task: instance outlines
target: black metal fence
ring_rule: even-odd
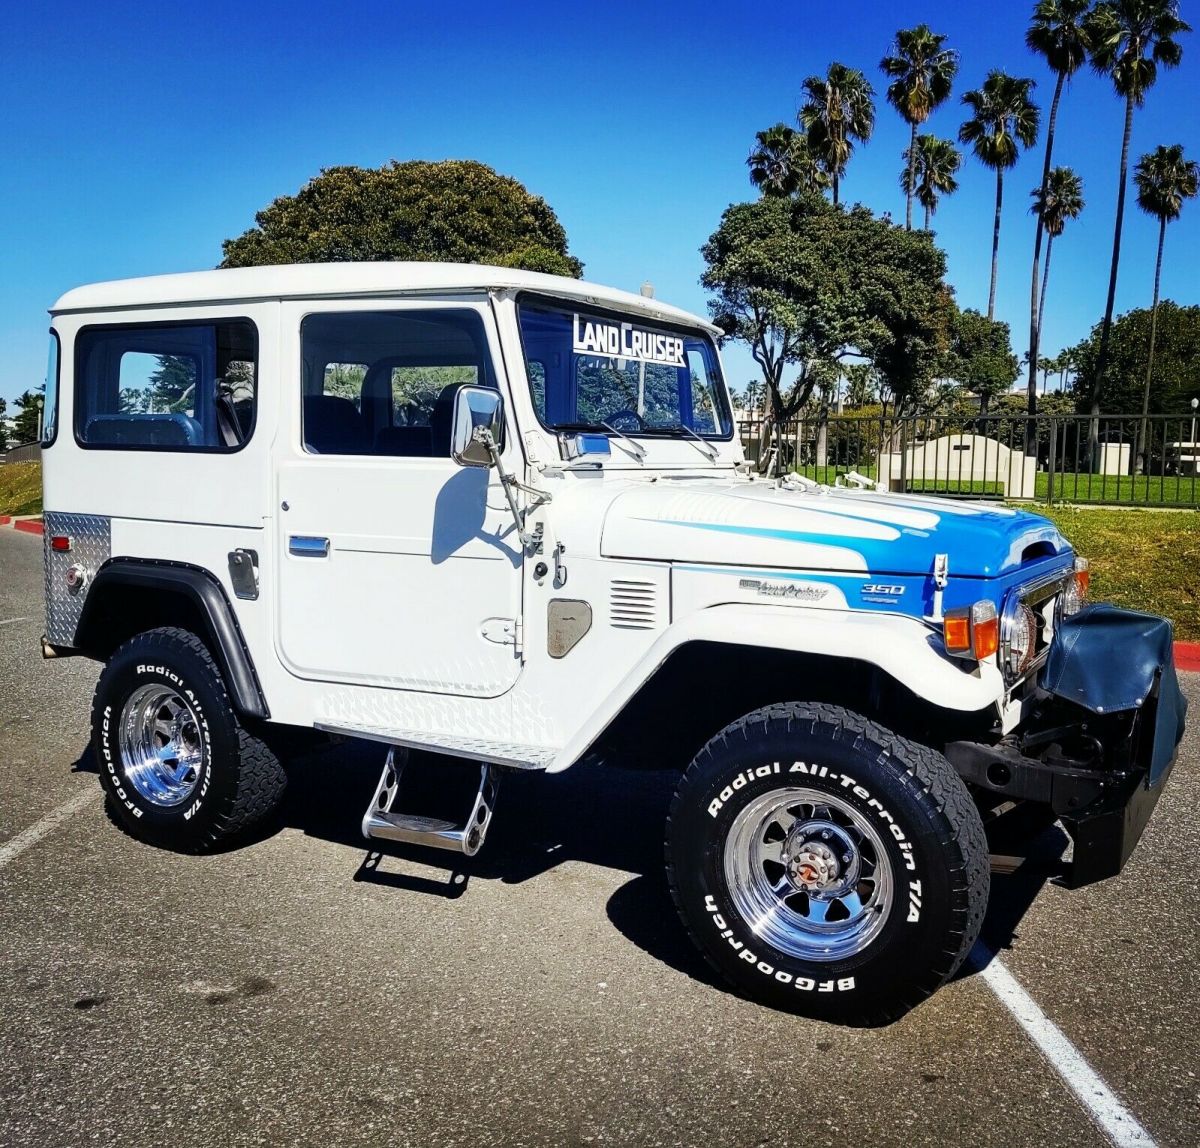
[[[20,462],[39,461],[41,454],[41,444],[36,442],[19,445],[4,452],[0,451],[0,463],[10,462],[15,463]]]
[[[1197,441],[1197,420],[1190,415],[1104,415],[1094,419],[1087,415],[908,416],[832,414],[794,421],[764,439],[762,417],[745,419],[739,425],[747,457],[773,471],[777,466],[830,485],[855,481],[856,475],[894,491],[974,498],[1171,507],[1200,507],[1200,445]]]

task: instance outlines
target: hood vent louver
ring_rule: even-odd
[[[630,629],[656,629],[658,611],[656,583],[648,581],[626,580],[613,580],[610,593],[610,623],[613,628]]]

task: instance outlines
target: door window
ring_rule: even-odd
[[[482,318],[472,310],[441,309],[424,311],[339,312],[306,316],[301,325],[302,365],[302,435],[305,449],[311,453],[448,458],[454,393],[464,384],[495,386]]]

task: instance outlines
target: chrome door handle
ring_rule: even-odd
[[[289,553],[294,556],[323,558],[328,557],[330,546],[330,540],[326,537],[291,535],[289,539]]]

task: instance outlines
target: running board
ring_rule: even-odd
[[[407,753],[402,748],[398,761],[396,748],[391,748],[388,752],[377,789],[362,822],[362,831],[365,837],[460,852],[473,857],[483,845],[492,816],[499,780],[499,771],[490,763],[481,764],[479,788],[470,814],[463,826],[439,819],[391,811],[397,795]]]
[[[518,769],[537,771],[545,769],[558,755],[559,750],[547,747],[460,737],[455,735],[414,730],[396,727],[369,725],[350,726],[326,722],[317,722],[313,728],[327,733],[379,742],[384,744],[428,751]]]

